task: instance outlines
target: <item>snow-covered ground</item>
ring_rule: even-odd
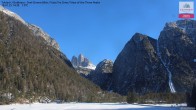
[[[93,110],[91,109],[98,110],[105,110],[110,109],[115,110],[180,110],[180,107],[178,107],[182,105],[169,104],[161,104],[157,105],[149,104],[135,104],[117,103],[65,103],[59,104],[53,103],[45,104],[39,103],[36,103],[32,104],[18,104],[4,105],[0,105],[0,110]]]

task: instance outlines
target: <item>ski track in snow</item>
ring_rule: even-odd
[[[157,39],[157,50],[158,56],[162,63],[166,69],[168,73],[169,80],[168,84],[169,82],[169,85],[171,93],[175,93],[176,91],[173,84],[172,79],[172,74],[165,62],[163,60],[160,53],[158,41]]]
[[[110,110],[108,109],[113,110],[180,110],[180,106],[185,106],[184,104],[180,105],[170,104],[159,104],[155,105],[151,104],[135,104],[117,103],[64,103],[60,104],[54,103],[45,104],[41,103],[35,103],[31,104],[18,104],[4,105],[0,105],[0,110]]]

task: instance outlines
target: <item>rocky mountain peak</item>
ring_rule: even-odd
[[[161,32],[158,40],[142,34],[138,33],[134,34],[133,36],[127,43],[123,49],[117,57],[114,63],[110,60],[105,59],[98,64],[95,70],[93,70],[87,75],[85,77],[101,87],[102,89],[107,90],[111,90],[118,93],[125,95],[129,92],[136,92],[142,94],[153,92],[169,92],[173,93],[190,91],[191,86],[196,80],[195,76],[196,70],[196,41],[195,43],[196,35],[196,21],[192,20],[178,20],[180,21],[166,23],[164,28]],[[81,54],[79,59],[85,59]]]
[[[196,21],[194,20],[179,20],[175,22],[166,23],[166,24],[163,30],[160,34],[158,41],[158,44],[161,57],[165,66],[169,72],[172,76],[174,84],[176,90],[182,92],[189,91],[195,79],[194,77],[195,71],[195,66],[194,62],[193,62],[196,57]]]
[[[113,68],[112,70],[113,66],[113,61],[112,60],[104,59],[104,60],[100,62],[97,66],[95,71],[97,71],[97,73],[112,73]]]
[[[35,25],[31,24],[28,24],[28,27],[31,31],[32,29],[33,34],[38,37],[42,37],[46,42],[47,45],[49,45],[58,50],[60,50],[59,44],[45,32],[39,27]]]
[[[170,36],[172,36],[176,35],[180,36],[180,34],[183,34],[188,35],[189,39],[182,38],[180,38],[185,40],[189,42],[190,42],[191,39],[191,42],[196,43],[196,35],[195,37],[196,31],[196,21],[194,20],[179,20],[175,22],[171,22],[167,23],[166,24],[163,30],[163,31],[167,31],[167,36],[170,32]],[[172,34],[174,35],[171,35]]]
[[[96,66],[90,62],[90,60],[83,55],[81,54],[80,53],[78,57],[74,56],[73,56],[71,61],[73,66],[76,68],[81,67],[81,68],[85,68],[93,70],[95,70]]]
[[[88,61],[84,62],[86,61],[84,60],[89,60],[83,56],[85,55],[79,54],[78,59],[79,66],[87,67],[85,66],[87,66],[89,62]]]
[[[121,94],[126,94],[130,91],[134,91],[140,93],[153,92],[166,91],[168,90],[168,86],[166,84],[167,76],[163,73],[165,72],[164,68],[161,64],[156,51],[156,44],[157,40],[154,39],[142,34],[137,33],[133,35],[133,36],[125,46],[118,56],[114,63],[112,77],[112,87],[108,87],[112,90]],[[164,89],[161,88],[166,88]]]
[[[186,29],[191,30],[196,28],[196,21],[194,20],[180,20],[173,22],[169,22],[165,24],[164,30],[170,30],[168,29],[178,28],[184,30],[188,30]]]
[[[196,21],[194,20],[180,20],[176,21],[177,26],[183,28],[188,28],[188,29],[192,28],[196,28]]]
[[[73,67],[76,68],[78,64],[78,61],[76,56],[73,56],[71,60]]]
[[[20,17],[20,16],[13,12],[9,10],[4,8],[4,7],[0,5],[0,11],[11,17],[12,17],[17,20],[19,21],[28,27],[33,33],[36,37],[40,37],[44,39],[46,44],[58,50],[60,50],[60,48],[57,42],[52,38],[45,32],[39,27],[32,24],[27,23],[27,22]]]
[[[113,67],[113,61],[111,60],[105,59],[99,63],[98,64],[95,70],[93,71],[91,71],[91,72],[86,78],[90,80],[102,88],[102,89],[107,90],[108,88],[108,86],[110,82],[112,77]]]
[[[141,41],[145,38],[147,38],[147,36],[139,33],[135,33],[132,38],[136,43],[140,42]]]

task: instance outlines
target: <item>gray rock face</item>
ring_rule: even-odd
[[[76,56],[73,56],[71,60],[72,65],[75,67],[79,66],[78,65],[78,61]]]
[[[139,93],[156,92],[162,92],[167,91],[169,90],[167,81],[168,79],[166,72],[163,65],[162,65],[160,60],[157,55],[156,48],[156,40],[149,37],[148,36],[137,33],[132,37],[132,38],[125,46],[121,52],[118,56],[114,63],[112,81],[112,89],[116,92],[120,93],[121,94],[126,94],[130,91],[134,91]]]
[[[96,67],[94,66],[96,65],[94,65],[86,58],[81,54],[78,56],[78,58],[75,56],[73,56],[71,62],[73,66],[77,71],[80,75],[81,74],[88,75],[93,69],[94,71]]]
[[[37,26],[30,24],[28,24],[28,27],[31,31],[32,29],[33,34],[38,37],[42,37],[46,42],[45,43],[50,46],[51,46],[56,49],[59,50],[60,50],[60,48],[57,42],[52,38],[45,32],[40,28]]]
[[[177,92],[185,92],[190,90],[192,86],[193,82],[195,82],[196,78],[195,76],[196,72],[196,62],[195,64],[194,60],[196,57],[196,21],[190,20],[182,20],[175,22],[167,23],[160,35],[158,40],[160,49],[160,52],[161,56],[165,63],[168,67],[172,74],[173,78],[173,82]]]
[[[195,37],[196,33],[196,21],[192,20],[179,20],[175,22],[166,23],[165,28],[164,26],[164,31],[176,28],[180,29],[185,33],[187,33],[185,34],[189,36],[189,37],[192,41],[193,42],[195,43],[196,41],[196,35]]]
[[[96,69],[94,70],[98,73],[112,73],[113,69],[113,62],[114,61],[105,59],[98,64]]]
[[[87,67],[89,64],[90,66],[90,61],[81,54],[78,56],[78,66]]]
[[[110,60],[104,59],[106,60],[101,61],[97,66],[95,70],[90,73],[87,77],[87,79],[91,80],[93,82],[102,88],[102,89],[107,90],[109,83],[110,83],[113,70],[113,62]]]

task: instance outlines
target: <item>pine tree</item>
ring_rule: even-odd
[[[127,96],[127,103],[133,103],[137,101],[137,98],[136,93],[129,92]]]

